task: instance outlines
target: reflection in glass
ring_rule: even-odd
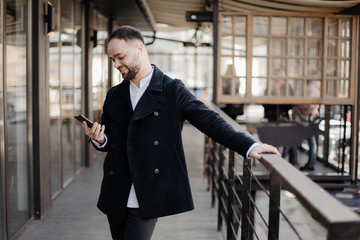
[[[286,35],[287,29],[287,22],[285,17],[273,17],[271,20],[271,34],[274,35]]]
[[[307,81],[306,86],[306,97],[313,98],[320,98],[321,94],[321,81],[317,80],[309,80],[311,81]]]
[[[323,32],[323,20],[320,18],[308,18],[307,33],[308,36],[322,36]]]
[[[252,76],[256,77],[259,76],[267,76],[267,62],[268,62],[267,58],[255,58],[254,56],[252,64]]]
[[[266,38],[253,38],[253,56],[267,56],[268,54],[268,39]]]
[[[271,39],[271,55],[274,56],[286,56],[287,54],[287,43],[286,38],[275,38]]]
[[[5,240],[6,238],[6,214],[5,203],[4,199],[6,199],[5,196],[5,159],[2,157],[0,157],[0,240]],[[3,89],[3,80],[4,82],[3,75],[3,33],[3,27],[2,20],[0,20],[0,97],[0,122],[2,123],[4,122],[3,115],[4,114],[3,103],[4,99],[3,98],[4,94]],[[4,125],[0,123],[0,138],[3,139],[4,135]],[[3,19],[3,1],[0,1],[0,19]],[[3,156],[4,152],[3,151],[3,147],[1,147],[0,150],[0,156]],[[0,143],[3,144],[5,143]]]
[[[235,95],[237,95],[241,97],[244,97],[245,96],[246,88],[246,79],[244,78],[238,78],[236,84],[236,88],[237,92],[235,92]]]
[[[235,26],[235,33],[238,35],[245,35],[246,33],[246,17],[244,16],[236,16],[235,18],[234,16]]]
[[[304,61],[301,59],[290,59],[289,62],[289,76],[292,77],[303,77],[304,75],[303,69],[304,65]]]
[[[296,17],[294,18],[290,18],[290,35],[303,36],[304,34],[304,18]]]
[[[93,113],[94,121],[101,122],[102,107],[108,87],[108,69],[109,59],[107,55],[106,48],[106,42],[108,35],[107,31],[108,27],[108,21],[109,20],[94,10],[95,21],[94,22],[95,28],[98,33],[98,42],[97,46],[92,49],[92,67],[92,84],[93,106]]]
[[[232,55],[233,53],[233,48],[232,50],[233,42],[233,37],[231,36],[227,36],[225,37],[226,36],[222,37],[221,44],[221,54],[224,55]]]
[[[222,76],[226,76],[224,75],[228,76],[228,74],[235,71],[230,71],[233,69],[231,69],[233,65],[233,59],[230,57],[223,57],[221,58],[220,75]],[[229,76],[233,76],[231,75],[229,75]]]
[[[336,18],[328,18],[328,25],[327,23],[328,29],[328,36],[338,36],[338,19]]]
[[[27,222],[31,215],[30,210],[30,201],[29,184],[30,180],[29,173],[28,144],[27,145],[28,133],[27,73],[27,43],[26,20],[25,15],[27,7],[27,1],[23,0],[8,0],[6,3],[6,18],[7,22],[6,27],[6,46],[7,56],[6,61],[7,77],[6,102],[8,109],[6,127],[9,133],[6,140],[8,144],[7,146],[8,162],[8,183],[9,211],[10,235],[12,236]]]
[[[309,59],[307,62],[307,76],[310,77],[314,77],[319,78],[321,77],[322,67],[322,62],[321,60],[317,60]]]
[[[236,76],[246,76],[246,59],[245,57],[241,58],[236,58],[238,57],[234,58],[235,66],[235,72]]]
[[[307,55],[310,57],[321,57],[322,55],[322,44],[321,39],[320,39],[314,38],[316,39],[308,39],[308,45],[307,49],[308,51]]]
[[[340,98],[349,98],[349,80],[339,80],[339,93],[337,97]]]
[[[61,153],[62,151],[63,183],[64,188],[75,175],[75,158],[73,145],[74,143],[74,133],[73,129],[74,125],[74,59],[75,61],[74,52],[74,44],[75,36],[73,12],[74,9],[72,0],[62,0],[61,3],[61,65],[61,109],[62,125],[61,130],[62,146]]]
[[[254,17],[253,21],[254,23],[254,35],[266,35],[268,34],[269,22],[269,18],[267,17]]]
[[[341,40],[340,42],[341,48],[340,53],[340,57],[344,57],[349,58],[350,56],[350,40]]]
[[[286,69],[286,59],[280,58],[273,58],[271,64],[270,72],[271,76],[281,76],[285,77]],[[280,71],[278,70],[281,70],[281,75],[279,75]]]
[[[337,89],[336,82],[338,81],[334,80],[328,80],[326,86],[326,96],[329,97],[336,97],[336,87]]]
[[[231,34],[233,33],[232,26],[232,17],[228,16],[223,16],[222,21],[222,33],[225,34]]]
[[[349,78],[350,74],[350,61],[348,60],[341,60],[340,63],[340,77],[345,78]]]
[[[55,29],[54,33],[49,36],[50,47],[49,50],[49,99],[50,125],[50,150],[51,172],[51,193],[53,198],[61,188],[61,144],[61,122],[60,107],[61,105],[60,101],[61,97],[60,90],[60,45],[59,47],[60,39],[60,34],[59,30],[58,21],[55,21]],[[51,2],[55,9],[55,19],[57,19],[59,12],[59,8],[56,1]]]
[[[338,56],[337,49],[337,40],[335,39],[328,39],[327,55],[330,57],[336,57]]]
[[[342,18],[340,19],[341,31],[341,36],[344,37],[350,37],[351,27],[351,21],[350,19]]]
[[[252,96],[255,97],[261,97],[266,95],[267,83],[267,79],[265,78],[252,78]]]
[[[303,97],[303,82],[302,80],[290,79],[289,81],[288,79],[289,89],[292,89],[289,92],[289,96],[299,97]]]
[[[290,39],[290,56],[304,56],[304,39],[300,39],[292,38],[294,39]]]
[[[232,78],[233,77],[225,76],[223,77],[222,78],[222,94],[225,95],[231,95]]]
[[[269,83],[270,95],[271,96],[286,96],[286,82],[284,78],[281,78],[277,79],[271,79]]]
[[[337,75],[337,60],[328,60],[327,63],[326,76],[329,77],[336,77]]]
[[[246,56],[246,38],[244,37],[235,37],[234,50],[234,54],[238,56]]]
[[[81,104],[82,102],[82,93],[81,89],[82,85],[82,65],[81,32],[82,17],[81,6],[81,1],[75,1],[74,16],[75,16],[74,21],[75,36],[74,55],[75,53],[74,60],[74,115],[78,115],[83,113]],[[75,163],[76,171],[80,170],[85,164],[84,152],[84,148],[85,144],[84,135],[81,124],[76,123],[74,126],[75,130],[75,142],[74,140],[75,146],[74,145],[75,153]]]

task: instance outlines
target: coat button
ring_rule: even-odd
[[[114,173],[115,172],[111,171],[109,173],[110,176],[114,175]]]
[[[154,168],[154,173],[157,174],[159,173],[159,169],[157,167],[155,170]]]
[[[154,145],[157,146],[159,145],[159,142],[158,141],[154,141]]]
[[[154,112],[154,116],[157,116],[155,117],[159,116],[159,112],[155,111],[157,112]]]

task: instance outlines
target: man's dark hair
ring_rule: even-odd
[[[126,25],[119,27],[113,31],[108,39],[108,43],[111,39],[121,39],[127,42],[127,41],[136,39],[142,41],[140,42],[144,43],[144,39],[140,31],[133,27]]]

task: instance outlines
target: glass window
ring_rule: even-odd
[[[337,36],[338,34],[338,19],[336,18],[328,18],[328,25],[327,23],[328,29],[328,36]]]
[[[0,240],[5,240],[6,238],[6,219],[5,200],[4,202],[5,196],[5,165],[4,152],[2,152],[3,147],[1,145],[0,156]],[[4,127],[3,122],[3,95],[4,97],[3,90],[3,80],[4,82],[3,75],[3,34],[2,36],[3,30],[3,21],[2,23],[3,15],[3,2],[4,1],[0,0],[0,54],[0,104],[0,124],[0,138],[3,139]],[[4,144],[3,141],[0,141],[0,144]]]
[[[246,17],[244,16],[238,16],[234,18],[235,24],[235,33],[238,35],[245,35],[246,33]]]
[[[254,38],[253,41],[253,55],[256,56],[267,56],[268,54],[268,39],[266,38]]]
[[[287,31],[287,19],[284,17],[273,17],[271,20],[271,34],[274,35],[286,35]]]
[[[54,33],[49,36],[50,47],[49,50],[49,95],[50,129],[50,148],[51,170],[51,186],[52,196],[54,197],[56,193],[60,190],[62,186],[61,177],[62,173],[61,168],[61,107],[60,70],[60,41],[59,18],[59,12],[58,1],[54,0],[51,2],[55,9],[55,29]]]
[[[232,17],[228,16],[223,16],[222,21],[222,33],[225,34],[231,34],[233,33],[232,26]]]
[[[271,49],[271,55],[274,56],[286,56],[287,48],[287,42],[286,38],[274,38],[272,39],[271,40],[271,46],[270,51]]]
[[[30,208],[29,177],[28,140],[28,125],[27,78],[27,38],[26,25],[27,0],[8,0],[6,5],[7,11],[6,47],[7,55],[6,63],[7,73],[7,95],[6,99],[7,111],[7,123],[6,127],[9,133],[7,139],[8,144],[7,148],[8,158],[9,203],[10,225],[10,235],[12,236],[27,222],[31,215]]]
[[[94,121],[100,122],[101,118],[102,110],[103,103],[105,99],[106,93],[109,87],[108,84],[108,73],[109,59],[107,55],[106,48],[108,33],[107,28],[108,24],[108,20],[102,15],[94,10],[94,19],[95,17],[94,27],[97,32],[97,44],[92,51],[93,55],[92,64],[92,81],[93,105],[93,111]],[[233,45],[231,43],[230,47]]]
[[[266,95],[267,83],[267,79],[265,78],[253,78],[252,81],[252,96],[257,97],[261,97]]]
[[[221,43],[221,54],[224,55],[232,55],[233,53],[233,37],[231,36],[227,36],[225,37],[224,37]]]
[[[321,39],[308,39],[308,43],[307,54],[308,57],[321,57],[322,55],[322,44]]]
[[[77,115],[83,113],[82,108],[82,63],[82,45],[81,41],[82,27],[81,29],[82,23],[82,10],[81,5],[82,5],[80,1],[75,1],[74,14],[74,25],[75,35],[74,56],[74,113]],[[85,142],[84,135],[81,124],[76,123],[74,126],[75,128],[75,153],[76,171],[80,170],[85,164],[84,152]]]
[[[246,56],[246,38],[244,37],[235,37],[234,50],[234,55],[242,56]],[[231,49],[231,46],[230,47]]]
[[[290,56],[304,56],[304,39],[290,39]]]
[[[75,58],[74,55],[74,46],[75,34],[73,13],[74,9],[72,0],[61,0],[61,75],[61,116],[62,124],[61,129],[62,147],[61,152],[62,150],[63,186],[65,186],[72,180],[75,175],[74,146],[73,148],[74,140],[74,133],[73,129],[74,125],[74,65]]]
[[[307,35],[310,36],[322,36],[323,34],[323,19],[321,18],[308,18],[307,21],[308,21],[307,28]]]
[[[343,16],[329,17],[325,16],[321,17],[300,16],[296,17],[290,16],[255,16],[250,14],[227,16],[226,28],[230,22],[230,18],[236,19],[241,18],[241,24],[247,25],[239,28],[239,32],[234,28],[235,32],[220,32],[220,44],[222,48],[220,62],[220,77],[225,77],[228,65],[233,64],[234,56],[243,56],[242,72],[246,72],[246,67],[251,69],[251,74],[244,75],[246,84],[251,84],[251,93],[244,94],[249,101],[263,103],[263,98],[253,99],[261,96],[274,97],[279,96],[292,98],[291,102],[298,101],[294,98],[304,98],[308,97],[317,98],[331,97],[331,103],[337,98],[347,98],[352,102],[351,93],[349,88],[351,81],[357,81],[352,74],[353,62],[351,62],[352,56],[352,23],[356,18]],[[244,98],[240,101],[238,97],[230,98],[233,93],[235,79],[231,78],[231,90],[227,91],[228,96],[223,99],[219,98],[218,101],[244,103]],[[308,92],[308,83],[316,83],[320,88],[315,95]],[[281,82],[275,73],[281,70],[285,74]],[[281,90],[273,93],[272,88],[282,84]],[[267,90],[261,89],[265,81],[267,85]],[[246,42],[251,42],[251,49],[246,47]],[[328,36],[323,36],[326,28]],[[245,29],[249,24],[253,25],[249,28]],[[235,69],[239,68],[235,63]],[[235,49],[234,54],[230,53]],[[247,23],[247,19],[252,20]],[[320,95],[325,92],[325,96]]]
[[[305,30],[304,22],[304,18],[300,18],[296,17],[297,18],[290,18],[290,35],[303,36],[304,34],[304,28]]]
[[[267,35],[269,32],[269,17],[254,17],[253,22],[254,20],[254,35]]]
[[[258,77],[259,76],[267,76],[267,58],[253,58],[252,67],[252,76]]]

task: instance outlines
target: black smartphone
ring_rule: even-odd
[[[81,114],[77,116],[74,116],[75,118],[81,122],[86,121],[88,127],[91,128],[93,126],[93,122]]]

